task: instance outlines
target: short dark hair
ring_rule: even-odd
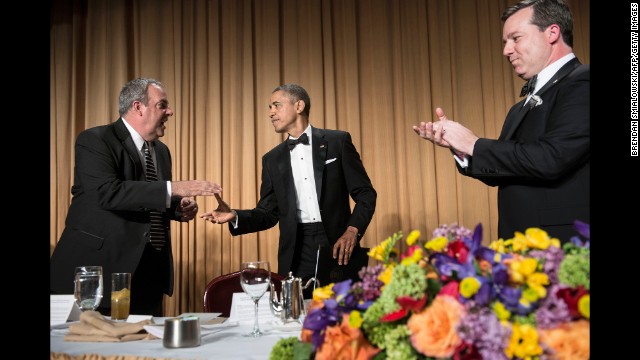
[[[289,95],[289,98],[294,102],[300,100],[304,101],[305,107],[301,114],[308,117],[310,112],[311,105],[310,98],[306,90],[300,86],[296,84],[285,84],[277,87],[271,92],[274,93],[278,91],[282,91]]]
[[[150,85],[157,85],[164,89],[164,85],[160,81],[149,78],[137,78],[126,83],[121,90],[119,96],[119,114],[121,117],[131,109],[133,101],[139,101],[148,106],[148,89]]]
[[[573,23],[571,11],[564,0],[523,0],[516,4],[507,8],[501,17],[502,21],[506,21],[511,15],[520,10],[531,6],[533,9],[533,15],[531,21],[532,24],[537,26],[542,31],[552,24],[556,24],[560,27],[563,40],[569,47],[573,47]]]

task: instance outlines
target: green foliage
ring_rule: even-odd
[[[290,337],[281,339],[275,344],[271,351],[269,359],[272,360],[294,360],[294,346],[299,343],[301,343],[297,337]],[[305,359],[305,360],[309,359],[308,355]]]
[[[590,290],[590,250],[588,249],[580,248],[570,249],[571,253],[566,254],[564,259],[561,264],[558,273],[558,279],[564,284],[572,287],[576,287],[580,285],[584,286],[585,289]]]
[[[298,341],[298,342],[294,344],[294,355],[293,360],[305,360],[312,359],[314,358],[313,347],[311,343],[309,343]]]

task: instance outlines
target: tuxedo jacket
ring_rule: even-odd
[[[343,131],[312,128],[312,151],[315,182],[322,222],[329,242],[332,246],[344,233],[348,226],[355,226],[359,231],[358,240],[360,240],[371,220],[375,210],[377,195],[366,172],[359,155],[352,142],[350,134]],[[229,226],[230,231],[233,236],[269,229],[279,223],[278,273],[285,277],[291,269],[297,235],[297,217],[296,194],[290,159],[291,153],[285,140],[262,157],[262,181],[260,191],[260,200],[253,210],[237,210],[239,227],[235,230],[230,222]],[[356,203],[351,212],[349,197]]]
[[[480,139],[476,142],[468,168],[457,167],[462,174],[478,179],[491,186],[498,186],[498,235],[505,239],[513,238],[515,231],[523,232],[530,227],[538,227],[564,242],[578,233],[572,228],[575,220],[590,222],[590,74],[589,65],[581,65],[576,57],[566,64],[536,93],[542,101],[536,106],[524,105],[526,98],[513,106],[508,113],[498,140]]]
[[[149,210],[163,211],[167,249],[163,250],[165,266],[157,270],[157,275],[163,279],[166,294],[173,295],[173,261],[171,249],[169,219],[179,220],[174,210],[180,202],[179,198],[172,199],[171,209],[166,209],[166,181],[171,179],[171,157],[168,147],[159,140],[155,140],[156,169],[159,181],[147,182],[139,153],[122,119],[111,124],[87,129],[78,135],[75,146],[75,162],[74,183],[71,190],[73,197],[67,216],[64,230],[50,260],[50,285],[52,293],[73,294],[74,267],[85,265],[102,265],[104,277],[104,294],[110,294],[110,272],[135,272],[145,246],[149,241],[150,223]],[[102,301],[101,306],[110,307],[110,301]]]

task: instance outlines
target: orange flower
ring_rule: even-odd
[[[380,350],[372,346],[364,337],[360,329],[349,327],[349,314],[343,314],[343,319],[340,325],[326,327],[325,338],[323,343],[316,353],[315,360],[364,360],[373,358]]]
[[[539,329],[538,332],[542,343],[544,343],[555,352],[557,359],[562,360],[586,360],[590,358],[590,325],[589,321],[583,320],[566,323],[552,329]]]
[[[430,306],[420,313],[415,314],[411,316],[407,324],[412,334],[411,339],[412,344],[415,349],[426,356],[433,357],[444,358],[452,356],[457,346],[461,344],[461,340],[458,336],[455,329],[464,311],[464,307],[456,300],[449,296],[443,296],[439,295],[434,300]]]
[[[322,300],[317,300],[313,299],[308,305],[306,309],[306,314],[310,313],[313,309],[320,308],[324,307],[324,301]],[[301,341],[303,342],[312,343],[312,336],[314,332],[315,331],[311,330],[303,328],[301,334]]]

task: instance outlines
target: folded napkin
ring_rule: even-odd
[[[69,325],[69,332],[64,338],[65,341],[96,342],[121,342],[146,339],[154,339],[155,337],[144,331],[144,325],[152,324],[152,320],[144,320],[136,323],[114,322],[105,318],[98,311],[85,311],[80,316],[80,322]]]

